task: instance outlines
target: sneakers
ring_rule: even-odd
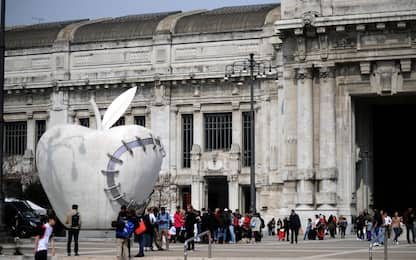
[[[377,242],[374,242],[373,245],[375,247],[377,247],[381,245]]]

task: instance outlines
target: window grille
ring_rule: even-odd
[[[145,127],[145,121],[146,123],[145,116],[135,116],[134,118],[134,122],[137,126],[138,125]]]
[[[191,166],[191,152],[193,144],[193,115],[191,114],[183,114],[182,117],[182,129],[183,133],[182,140],[183,145],[182,150],[183,164],[183,168],[190,168]]]
[[[228,150],[231,148],[232,140],[232,113],[215,113],[211,114],[204,114],[205,136],[205,151],[218,150]]]
[[[35,136],[36,136],[35,142],[36,146],[38,142],[43,134],[45,133],[46,129],[46,120],[36,120],[35,125],[36,123]]]
[[[251,112],[243,112],[242,116],[243,120],[243,149],[242,154],[243,158],[242,159],[243,163],[243,167],[247,167],[251,166],[252,160],[252,155],[251,151],[252,145],[251,138],[251,134],[252,128],[251,130],[252,123],[253,122],[254,122],[254,117],[252,122],[252,119],[251,121]]]
[[[79,123],[80,125],[85,127],[89,127],[90,124],[89,119],[90,118],[79,118]]]
[[[23,155],[25,151],[26,147],[27,139],[27,121],[21,121],[19,122],[4,122],[4,143],[3,150],[6,156],[15,155]]]
[[[125,125],[125,117],[120,117],[117,121],[113,126],[113,127],[118,126]]]

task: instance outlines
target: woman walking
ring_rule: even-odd
[[[395,244],[398,244],[398,239],[402,232],[401,231],[401,223],[402,219],[401,218],[398,214],[398,212],[396,212],[395,211],[394,216],[392,219],[391,227],[392,227],[394,234],[394,240],[393,240]]]

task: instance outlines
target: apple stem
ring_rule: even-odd
[[[90,103],[93,109],[96,121],[96,124],[97,130],[101,130],[102,128],[101,114],[100,113],[98,107],[93,98],[91,98],[90,101]]]

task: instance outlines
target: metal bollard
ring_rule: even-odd
[[[372,242],[370,240],[369,247],[369,260],[372,260],[372,256],[373,246]]]

